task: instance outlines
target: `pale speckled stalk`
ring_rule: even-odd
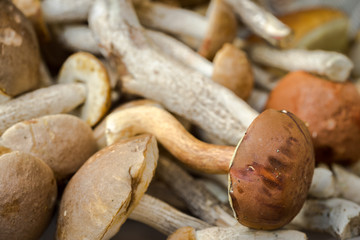
[[[123,61],[132,77],[123,78],[123,86],[125,90],[142,95],[148,98],[159,101],[168,109],[184,117],[229,143],[235,145],[239,140],[258,113],[229,90],[190,68],[180,65],[160,52],[156,47],[146,36],[136,17],[135,13],[129,1],[110,1],[96,1],[89,18],[90,27],[96,35],[103,49],[103,53],[111,59],[115,59]]]

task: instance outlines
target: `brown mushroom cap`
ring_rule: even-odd
[[[28,154],[16,151],[7,153],[0,156],[0,235],[0,239],[38,239],[46,228],[51,218],[57,195],[57,188],[54,176],[50,168],[41,160]]]
[[[63,179],[74,173],[97,149],[97,145],[94,135],[90,126],[80,119],[71,115],[61,114],[50,115],[18,123],[7,129],[1,137],[1,144],[6,147],[28,153],[41,159],[53,170],[57,180]]]
[[[245,135],[236,150],[229,171],[229,198],[233,208],[235,216],[241,224],[252,228],[269,230],[279,228],[290,222],[300,210],[306,198],[312,179],[315,164],[313,147],[310,135],[304,123],[294,115],[285,111],[280,112],[273,110],[266,110],[255,119],[248,129]]]
[[[72,178],[65,189],[61,202],[59,213],[57,229],[57,239],[67,239],[71,240],[78,239],[109,239],[117,232],[128,216],[138,203],[146,190],[152,178],[156,167],[158,156],[158,150],[156,141],[154,136],[148,135],[142,135],[132,138],[117,142],[109,146],[104,148],[95,154],[82,166]]]
[[[267,108],[279,109],[284,109],[292,112],[307,123],[314,144],[317,161],[326,162],[352,162],[357,161],[360,157],[360,150],[359,146],[360,140],[360,96],[355,87],[352,83],[336,83],[324,80],[302,71],[296,71],[288,74],[282,79],[271,93],[267,104]]]
[[[221,48],[223,44],[228,42],[232,42],[236,36],[237,30],[237,23],[236,19],[235,14],[227,3],[223,0],[213,0],[210,5],[208,13],[209,17],[208,24],[208,28],[205,36],[202,40],[201,44],[198,49],[199,54],[211,60],[215,55],[217,51]]]
[[[39,48],[35,32],[31,23],[10,1],[6,0],[0,2],[0,84],[0,90],[11,97],[33,89],[38,86],[40,80],[39,73],[40,57]]]
[[[233,91],[236,95],[245,100],[249,97],[253,88],[254,80],[251,65],[246,55],[246,53],[231,44],[227,43],[217,52],[213,61],[214,67],[212,79],[217,82],[224,86]]]

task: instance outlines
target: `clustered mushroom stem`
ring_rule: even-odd
[[[89,18],[90,27],[99,40],[101,45],[112,58],[123,61],[132,77],[123,77],[123,88],[130,92],[139,94],[147,98],[159,101],[168,109],[177,114],[184,117],[229,143],[235,145],[248,127],[259,113],[254,110],[232,92],[195,71],[179,64],[175,61],[156,50],[153,43],[145,36],[144,31],[137,20],[134,10],[129,2],[119,2],[106,1],[96,4],[97,8],[92,8]]]
[[[240,16],[242,20],[250,29],[273,45],[278,46],[285,46],[291,35],[291,29],[284,24],[269,12],[255,4],[255,3],[249,0],[226,0],[232,7],[236,13]]]
[[[333,163],[332,168],[333,169],[335,176],[337,189],[341,197],[354,202],[358,204],[360,204],[360,192],[358,191],[354,191],[354,189],[359,189],[360,187],[360,177],[350,172],[344,168],[339,165]]]
[[[196,229],[202,229],[210,227],[211,225],[203,221],[191,216],[185,214],[181,212],[164,202],[160,200],[149,195],[145,194],[141,199],[139,203],[132,212],[129,217],[130,219],[141,222],[167,235],[168,235],[175,231],[176,229],[187,226],[190,226]]]
[[[344,55],[339,53],[319,50],[306,50],[302,49],[280,50],[262,45],[257,45],[250,48],[250,56],[255,62],[289,71],[302,70],[318,74],[325,76],[331,80],[339,82],[343,82],[348,79],[350,73],[353,67],[353,63]]]
[[[232,226],[237,224],[237,220],[226,211],[224,210],[222,205],[219,200],[208,191],[205,186],[198,182],[184,170],[173,162],[168,157],[160,155],[157,170],[158,176],[172,188],[187,204],[190,211],[196,216],[212,225],[221,226]]]
[[[348,239],[359,235],[360,231],[358,224],[360,221],[360,206],[350,201],[338,198],[330,198],[332,199],[318,200],[307,200],[299,214],[295,217],[291,223],[304,229],[313,231],[317,231],[326,232],[334,236],[339,239]]]
[[[84,84],[80,83],[71,83],[67,84],[61,84],[39,89],[8,101],[0,105],[0,135],[9,127],[18,122],[29,119],[45,115],[68,112],[74,109],[85,101],[86,95],[86,88]]]

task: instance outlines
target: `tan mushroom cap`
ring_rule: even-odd
[[[337,9],[321,7],[321,8],[304,9],[284,15],[279,17],[279,19],[293,30],[294,34],[293,38],[288,42],[287,47],[292,48],[320,49],[334,51],[339,51],[343,52],[347,50],[348,44],[348,37],[347,33],[349,25],[349,19],[344,13]]]
[[[39,239],[42,233],[46,228],[50,221],[57,196],[57,188],[54,176],[50,168],[41,160],[35,157],[25,153],[15,151],[0,155],[0,230],[0,239],[25,239],[34,240]]]
[[[169,236],[168,236],[167,240],[196,240],[196,236],[195,229],[192,227],[182,227],[177,230]]]
[[[228,43],[233,41],[236,36],[237,30],[237,23],[236,19],[235,14],[227,3],[223,0],[212,0],[210,4],[209,9],[207,13],[208,17],[208,25],[205,37],[203,38],[201,43],[198,49],[199,54],[211,60],[215,55],[218,50],[222,47],[224,43]]]
[[[229,173],[229,199],[236,217],[240,223],[251,228],[268,230],[280,228],[291,221],[300,210],[306,199],[312,180],[315,164],[314,152],[310,134],[305,125],[299,118],[289,112],[269,109],[259,115],[249,127],[245,135],[239,144],[234,154]]]
[[[251,64],[248,59],[245,52],[239,49],[231,44],[227,43],[217,52],[213,61],[214,67],[212,78],[215,82],[217,82],[233,91],[236,95],[245,100],[249,97],[252,91],[254,84],[254,79],[252,71]]]
[[[3,134],[0,139],[2,145],[11,149],[28,153],[41,159],[53,170],[57,180],[62,180],[77,171],[80,167],[91,155],[97,151],[97,145],[91,127],[80,119],[74,116],[63,114],[45,116],[30,120],[20,122],[7,129]]]
[[[6,1],[0,1],[0,80],[0,91],[10,96],[14,96],[35,88],[39,85],[40,79],[39,75],[40,55],[39,48],[35,32],[31,23],[22,13],[19,9],[17,9],[10,1],[4,0]]]
[[[78,171],[69,182],[64,192],[61,202],[59,213],[57,229],[57,239],[61,240],[70,239],[109,239],[116,233],[140,200],[147,188],[153,176],[157,164],[158,154],[158,150],[156,141],[154,137],[150,135],[143,135],[126,140],[117,142],[101,150],[92,156]]]
[[[79,52],[70,56],[64,63],[60,71],[58,81],[60,84],[62,83],[81,82],[85,84],[87,88],[87,95],[85,103],[81,108],[81,112],[80,114],[81,118],[91,126],[93,126],[103,117],[110,107],[111,101],[111,90],[109,77],[107,71],[102,62],[90,53],[83,52]]]

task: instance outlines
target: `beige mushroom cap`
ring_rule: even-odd
[[[5,131],[1,138],[1,144],[11,149],[28,153],[43,160],[54,172],[56,179],[61,180],[74,173],[97,149],[97,145],[92,131],[89,125],[80,119],[71,115],[61,114],[56,115],[50,115],[30,120],[17,123]]]
[[[80,115],[82,119],[92,126],[93,126],[103,117],[110,107],[111,101],[111,90],[109,77],[106,69],[102,62],[90,53],[83,52],[79,52],[70,56],[64,63],[60,71],[58,83],[83,82],[87,88],[87,96],[84,105],[82,106]]]
[[[14,96],[35,88],[38,86],[40,79],[39,75],[40,55],[36,35],[31,23],[11,2],[12,1],[0,1],[0,84],[0,91],[10,96]]]
[[[26,240],[38,239],[46,228],[51,218],[57,195],[57,188],[55,179],[51,170],[44,162],[37,158],[25,153],[16,151],[7,153],[0,156],[0,229],[0,239],[28,239]]]
[[[210,5],[207,13],[208,17],[208,28],[205,36],[202,40],[201,44],[198,49],[199,54],[209,59],[213,59],[217,51],[222,47],[224,43],[232,42],[236,36],[237,28],[237,23],[236,19],[235,14],[227,3],[223,0],[213,0]]]
[[[57,231],[57,239],[109,239],[115,234],[138,203],[146,190],[152,178],[157,164],[158,154],[158,150],[156,141],[154,137],[150,135],[144,135],[118,142],[99,151],[88,160],[73,177],[68,184],[64,192],[61,202],[59,213]]]
[[[236,95],[245,100],[249,97],[252,91],[254,84],[254,79],[252,71],[251,64],[246,55],[246,53],[231,44],[227,43],[217,52],[213,61],[214,67],[212,78],[214,81],[219,83],[224,86],[233,91]]]

